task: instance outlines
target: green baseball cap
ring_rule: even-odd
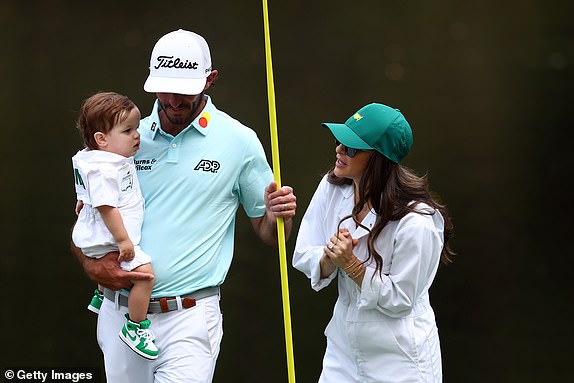
[[[393,162],[398,163],[408,154],[413,143],[412,131],[409,124],[401,112],[397,109],[378,103],[372,103],[363,107],[350,117],[344,124],[338,123],[322,123],[321,125],[328,128],[339,142],[350,148],[369,150],[375,150],[382,154]]]

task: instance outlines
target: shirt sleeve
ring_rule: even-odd
[[[310,280],[312,288],[317,291],[329,285],[335,277],[337,273],[336,268],[333,273],[326,278],[321,279],[320,274],[320,260],[323,254],[323,249],[325,245],[327,236],[324,225],[326,206],[326,200],[325,196],[327,183],[325,176],[315,192],[305,213],[300,226],[295,247],[292,263],[294,267],[304,273]]]
[[[81,200],[86,204],[91,204],[89,197],[87,181],[87,176],[85,170],[82,166],[82,164],[73,157],[72,162],[74,178],[75,188],[77,200]]]
[[[263,147],[256,134],[253,131],[247,146],[244,164],[239,175],[238,186],[239,199],[248,217],[253,218],[260,217],[265,214],[264,190],[273,179],[273,174],[267,161]]]
[[[118,177],[118,172],[105,166],[101,167],[96,169],[92,169],[87,172],[89,198],[92,206],[94,208],[105,205],[115,207],[119,206],[120,184]]]
[[[393,240],[393,249],[388,273],[379,274],[374,268],[367,267],[361,288],[360,307],[376,309],[391,317],[401,317],[408,314],[419,297],[428,291],[438,268],[443,241],[442,236],[442,231],[436,228],[432,216],[411,213],[400,222]]]

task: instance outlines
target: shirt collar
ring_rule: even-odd
[[[215,113],[215,108],[209,96],[205,95],[206,99],[206,103],[202,111],[198,115],[191,123],[186,129],[188,129],[192,126],[200,133],[204,136],[208,134],[213,123],[212,119]]]
[[[341,186],[342,188],[341,192],[342,192],[344,199],[346,199],[350,198],[354,196],[353,188],[353,184],[346,184]]]
[[[344,214],[350,214],[354,205],[354,195],[353,184],[348,185],[343,185],[341,189],[344,198],[347,202],[346,204],[341,206],[341,209],[346,209],[342,206],[348,206],[349,212]],[[359,238],[369,234],[369,231],[364,229],[360,226],[355,226],[352,219],[348,219],[349,222],[344,222],[342,226],[348,228],[354,238]],[[372,228],[376,221],[377,216],[375,211],[372,208],[365,217],[361,223],[361,224],[370,229]],[[341,219],[343,215],[341,213],[339,219]]]

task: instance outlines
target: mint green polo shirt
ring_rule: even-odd
[[[273,179],[272,171],[267,161],[263,147],[255,132],[216,108],[208,97],[206,106],[196,119],[183,131],[174,137],[161,130],[156,99],[151,115],[141,120],[139,130],[141,137],[140,149],[134,158],[145,203],[145,213],[140,246],[152,259],[155,281],[152,297],[183,295],[203,288],[222,285],[231,264],[234,248],[234,232],[236,212],[240,202],[249,218],[261,217],[265,214],[264,189]]]

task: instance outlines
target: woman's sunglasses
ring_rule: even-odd
[[[361,151],[361,149],[350,148],[344,145],[343,146],[345,154],[352,159],[357,153]],[[336,146],[337,148],[339,145],[343,145],[337,140],[335,140]]]

